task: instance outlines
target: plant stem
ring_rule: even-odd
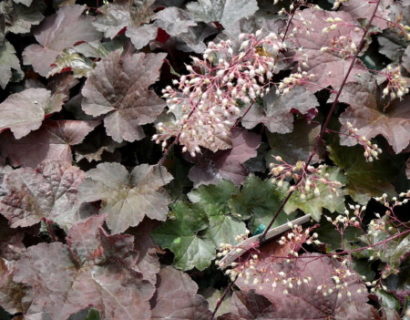
[[[211,320],[214,320],[217,312],[221,305],[224,300],[228,294],[231,290],[234,284],[238,278],[237,276],[233,281],[231,281],[227,287],[225,289],[222,295],[218,300],[211,317]]]
[[[352,71],[360,53],[363,48],[373,20],[375,16],[381,0],[377,0],[376,5],[373,12],[371,17],[366,26],[358,48],[352,60],[348,70],[344,78],[333,102],[326,118],[322,125],[321,130],[318,136],[317,136],[315,145],[305,165],[305,170],[309,166],[312,160],[314,155],[316,154],[320,144],[322,141],[324,136],[327,132],[327,128],[334,113],[336,109],[342,91],[346,84],[351,72]],[[278,216],[281,212],[293,193],[293,191],[289,191],[286,197],[276,211],[267,227],[263,233],[260,238],[260,244],[265,240],[266,234]],[[296,183],[296,186],[301,180],[300,178]]]

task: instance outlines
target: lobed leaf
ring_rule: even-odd
[[[237,21],[238,21],[242,18],[251,17],[258,9],[257,1],[253,0],[248,1],[244,0],[235,1],[231,0],[199,0],[196,2],[187,3],[187,8],[196,20],[207,22],[218,22],[223,25],[225,29],[231,29]]]
[[[142,164],[135,167],[130,174],[125,167],[118,163],[100,163],[97,168],[87,171],[87,178],[80,187],[81,199],[85,202],[102,201],[101,213],[107,213],[107,225],[113,233],[120,233],[125,231],[129,227],[139,225],[145,216],[151,219],[160,220],[165,220],[168,212],[168,206],[170,199],[168,195],[162,187],[170,182],[173,178],[164,167]]]
[[[231,133],[232,149],[217,152],[208,156],[199,157],[198,161],[196,157],[197,164],[190,169],[188,176],[195,186],[203,184],[214,184],[224,179],[232,182],[236,184],[241,184],[246,177],[247,171],[243,164],[248,160],[255,157],[257,154],[257,150],[261,142],[261,137],[254,133],[238,128],[234,128]]]
[[[118,142],[125,140],[131,142],[137,140],[141,140],[145,135],[141,126],[145,124],[153,122],[165,107],[164,101],[157,96],[153,91],[147,88],[159,78],[159,73],[165,54],[161,53],[156,54],[152,53],[148,54],[140,53],[122,56],[121,52],[118,50],[112,53],[98,63],[95,69],[88,78],[82,90],[84,98],[82,105],[84,112],[95,117],[101,115],[105,115],[104,122],[108,135]]]
[[[64,49],[71,47],[77,43],[82,41],[89,42],[101,39],[101,34],[92,26],[90,17],[82,16],[85,7],[78,5],[69,5],[61,8],[53,15],[46,18],[39,27],[34,30],[34,35],[39,44],[33,44],[26,47],[23,53],[24,63],[33,65],[34,70],[42,76],[47,76],[51,69],[51,65]]]
[[[35,167],[45,160],[57,160],[64,161],[68,163],[72,163],[72,153],[71,146],[81,143],[86,136],[99,124],[99,121],[63,120],[48,120],[43,123],[41,128],[18,140],[12,137],[11,134],[3,133],[0,142],[0,146],[2,150],[2,155],[8,158],[13,166]]]
[[[45,116],[60,110],[63,102],[63,95],[59,94],[51,95],[51,92],[45,89],[37,88],[30,88],[18,93],[12,94],[4,101],[0,105],[0,131],[8,128],[13,132],[15,139],[19,139],[30,133],[30,131],[36,130],[40,127]]]
[[[38,223],[44,219],[48,219],[58,224],[63,228],[67,229],[80,219],[79,213],[80,203],[78,197],[78,188],[84,178],[84,173],[77,167],[72,166],[68,162],[54,161],[47,161],[40,164],[36,169],[28,168],[22,168],[14,170],[6,174],[4,178],[4,182],[6,194],[1,198],[0,205],[0,213],[8,219],[9,223],[12,228],[31,226]]]
[[[160,272],[156,295],[151,318],[152,320],[159,319],[192,320],[207,320],[211,318],[211,313],[208,309],[207,304],[204,298],[197,294],[198,286],[187,274],[169,267],[164,267]]]

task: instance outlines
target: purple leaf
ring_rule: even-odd
[[[24,313],[26,319],[37,319],[40,315],[42,319],[65,320],[71,315],[86,308],[93,307],[99,311],[103,319],[112,320],[123,319],[134,320],[137,314],[139,319],[144,320],[150,319],[150,306],[149,301],[153,295],[155,289],[153,285],[142,279],[140,274],[121,264],[109,263],[98,265],[89,260],[80,267],[72,260],[70,250],[64,244],[55,242],[50,244],[44,243],[29,247],[24,255],[16,264],[13,277],[14,281],[25,285],[25,294],[22,298],[27,309]]]
[[[350,122],[353,127],[358,129],[357,135],[364,136],[368,139],[373,138],[380,134],[384,136],[392,147],[395,152],[399,153],[409,145],[410,137],[410,96],[405,96],[402,101],[395,99],[384,112],[380,102],[381,100],[375,84],[370,81],[366,81],[361,84],[348,84],[345,88],[339,100],[350,105],[341,115],[339,120],[342,124],[342,132],[347,132],[347,122]],[[344,145],[354,145],[358,141],[348,136],[341,135],[341,143]]]
[[[74,225],[69,231],[66,239],[67,243],[70,248],[74,258],[81,264],[88,261],[98,258],[97,254],[101,245],[101,241],[99,238],[100,230],[102,227],[106,217],[105,215],[96,215],[98,216],[93,216],[85,220]]]
[[[1,200],[0,205],[0,213],[8,219],[12,228],[21,227],[27,227],[35,224],[39,222],[44,218],[50,219],[64,228],[68,228],[79,219],[78,212],[80,204],[78,200],[78,187],[83,180],[84,174],[79,168],[71,166],[68,162],[47,161],[40,164],[36,169],[28,168],[23,168],[17,169],[7,174],[4,179],[6,194]]]
[[[327,11],[314,8],[309,8],[304,10],[297,12],[294,19],[292,20],[291,31],[294,35],[294,46],[297,50],[293,58],[295,62],[301,63],[302,70],[315,77],[305,85],[312,91],[316,92],[331,85],[336,91],[339,88],[350,66],[352,59],[357,50],[363,31],[349,13]],[[346,82],[351,82],[355,81],[355,75],[365,72],[366,68],[357,60]],[[326,19],[341,19],[341,22],[327,22]],[[333,24],[336,28],[332,29]]]
[[[9,128],[13,133],[15,138],[19,139],[27,135],[31,131],[36,130],[40,127],[45,116],[48,114],[56,112],[61,109],[63,101],[63,95],[59,94],[52,96],[50,91],[40,88],[31,88],[18,93],[12,94],[4,101],[0,105],[0,131]]]
[[[151,233],[158,223],[148,219],[144,219],[142,223],[136,228],[130,230],[135,239],[134,244],[135,249],[138,253],[138,258],[135,265],[134,269],[138,271],[144,275],[144,280],[148,280],[153,284],[155,284],[157,280],[157,274],[160,270],[160,264],[157,255],[157,247],[154,243],[151,237]]]
[[[105,36],[112,39],[121,31],[126,28],[125,36],[129,37],[132,43],[136,49],[141,49],[157,36],[157,26],[148,22],[153,18],[154,12],[152,6],[155,1],[153,0],[147,0],[135,2],[131,5],[128,1],[119,0],[108,4],[99,9],[102,13],[93,24],[100,31],[104,32]]]
[[[203,184],[215,184],[224,179],[231,181],[236,184],[241,184],[244,180],[247,174],[247,170],[243,165],[246,161],[254,157],[256,157],[258,148],[261,142],[261,137],[256,134],[240,128],[234,128],[231,133],[232,149],[229,150],[219,151],[213,154],[212,155],[209,151],[210,157],[199,157],[199,163],[192,167],[189,173],[189,178],[194,182],[195,186]]]
[[[194,21],[192,21],[190,15],[185,11],[181,9],[174,7],[169,7],[162,10],[155,14],[155,25],[166,31],[170,36],[177,36],[183,33],[189,32],[190,28],[195,26],[198,24]]]
[[[22,286],[12,281],[13,269],[13,263],[2,258],[0,258],[0,302],[2,307],[7,311],[12,314],[17,313],[22,311],[22,304],[20,300],[21,295],[23,294],[22,290]]]
[[[227,30],[234,28],[236,22],[243,18],[251,17],[258,9],[258,3],[254,0],[200,0],[196,2],[191,2],[187,4],[187,9],[197,21],[212,22],[218,22]]]
[[[115,51],[98,63],[96,68],[90,75],[82,89],[82,93],[85,98],[82,104],[84,112],[95,117],[101,115],[105,115],[104,122],[108,135],[118,142],[125,140],[130,142],[141,139],[145,136],[141,126],[142,125],[153,122],[162,111],[165,106],[164,101],[157,96],[154,91],[147,88],[159,78],[159,73],[165,54],[161,53],[157,54],[152,53],[148,54],[140,53],[122,56],[120,51]]]
[[[24,64],[32,64],[35,71],[43,76],[47,76],[53,63],[59,54],[65,49],[71,47],[77,43],[83,41],[89,42],[101,39],[101,34],[91,25],[91,17],[87,16],[81,16],[86,6],[75,5],[70,6],[65,6],[59,9],[56,14],[48,17],[41,23],[39,27],[34,30],[34,35],[39,44],[33,44],[27,47],[23,53]]]
[[[17,140],[7,133],[3,133],[0,143],[3,156],[7,157],[13,166],[24,166],[35,167],[45,160],[59,160],[71,163],[72,157],[71,146],[81,143],[84,138],[99,124],[99,121],[62,120],[61,120],[47,120],[39,130],[33,132],[21,139]]]
[[[402,65],[410,74],[410,44],[406,49],[402,58]]]
[[[373,307],[367,304],[367,290],[359,275],[337,261],[326,256],[314,253],[306,253],[288,263],[285,258],[275,258],[275,256],[287,256],[280,250],[272,255],[268,254],[260,258],[249,268],[245,266],[242,270],[244,277],[239,277],[236,284],[244,293],[254,289],[256,294],[264,296],[273,305],[270,309],[270,319],[314,319],[327,318],[360,320],[373,319],[374,311]],[[288,285],[290,280],[292,286]]]
[[[259,123],[263,123],[270,132],[283,134],[293,132],[293,127],[294,117],[291,111],[296,110],[301,114],[305,114],[319,106],[317,99],[314,94],[308,91],[304,87],[298,86],[286,93],[280,95],[272,91],[263,98],[264,105],[263,109],[258,106],[253,106],[247,114],[242,118],[242,124],[245,128],[250,129],[254,128]]]
[[[172,319],[179,320],[206,320],[210,319],[211,313],[208,309],[206,300],[201,296],[197,294],[198,287],[194,281],[185,273],[177,270],[171,267],[165,267],[160,272],[157,286],[157,290],[152,311],[152,320]]]
[[[170,182],[173,178],[164,167],[154,166],[143,164],[136,166],[130,174],[125,167],[118,163],[101,163],[96,168],[87,172],[87,178],[81,187],[81,196],[83,201],[91,202],[95,201],[102,200],[102,205],[101,212],[107,214],[107,224],[113,233],[120,233],[124,231],[129,227],[139,225],[145,216],[156,220],[165,221],[168,210],[168,206],[170,199],[168,195],[162,187]]]
[[[270,301],[263,296],[257,294],[252,290],[248,292],[237,291],[233,295],[231,301],[231,307],[234,311],[231,313],[225,314],[219,317],[218,316],[218,320],[253,320],[278,319],[275,315],[275,308]]]
[[[362,19],[369,20],[373,13],[377,2],[370,0],[350,0],[343,3],[341,9],[349,13],[357,19]],[[381,0],[375,16],[372,22],[372,24],[378,27],[383,30],[389,27],[389,21],[391,20],[389,16],[390,11],[387,9],[393,4],[393,0]]]

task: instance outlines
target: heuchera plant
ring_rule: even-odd
[[[410,0],[92,0],[4,0],[0,2],[0,319],[40,320],[137,320],[162,319],[195,320],[291,319],[410,320],[410,28]]]

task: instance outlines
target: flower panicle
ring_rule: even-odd
[[[181,76],[178,80],[173,80],[173,86],[167,86],[163,91],[163,96],[166,100],[169,113],[176,115],[176,120],[171,124],[157,124],[158,133],[152,138],[158,143],[162,143],[165,148],[168,139],[176,137],[184,152],[188,152],[193,156],[200,152],[200,148],[204,147],[214,151],[230,148],[230,130],[242,112],[240,106],[248,105],[267,92],[274,73],[278,72],[278,62],[285,45],[274,32],[264,36],[262,34],[262,30],[258,30],[255,34],[243,34],[239,36],[240,44],[234,43],[230,40],[222,41],[218,43],[210,42],[201,59],[193,56],[192,63],[186,67],[189,74]]]
[[[313,193],[314,196],[320,196],[321,192],[321,188],[325,187],[333,193],[337,195],[338,191],[342,184],[338,181],[330,179],[329,173],[326,172],[326,165],[320,165],[316,167],[307,164],[303,161],[299,161],[295,164],[291,164],[285,161],[279,156],[274,156],[275,161],[270,164],[271,181],[279,187],[284,187],[286,182],[295,182],[289,188],[290,191],[297,191],[300,193],[300,197],[304,200]]]

